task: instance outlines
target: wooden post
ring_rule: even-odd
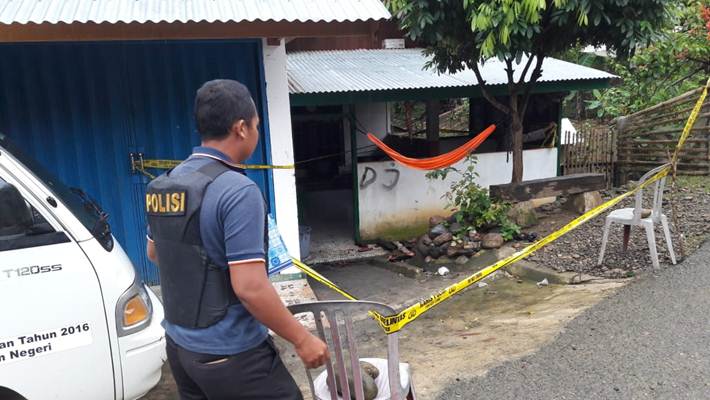
[[[557,176],[562,176],[562,164],[561,166],[562,155],[561,153],[562,149],[561,145],[562,141],[562,101],[560,98],[557,104],[557,117],[555,122],[557,124],[555,136],[556,142],[551,144],[556,147],[557,151]],[[576,96],[581,98],[581,95]]]
[[[600,167],[599,160],[600,155],[601,137],[599,133],[598,129],[595,128],[590,131],[593,142],[593,146],[594,150],[592,156],[591,164],[591,168],[590,172],[604,173],[603,172]]]
[[[573,140],[572,136],[572,132],[570,132],[569,137],[567,144],[567,153],[568,157],[567,166],[567,172],[565,175],[575,174],[574,168],[576,166],[574,165],[575,161],[574,147],[577,140],[578,135],[576,133]]]
[[[587,137],[587,131],[585,130],[581,132],[581,141],[578,147],[578,152],[577,156],[578,160],[578,173],[585,173],[585,149],[588,144]]]
[[[584,141],[584,132],[579,130],[578,130],[576,134],[575,140],[575,144],[574,148],[575,152],[574,156],[575,164],[574,168],[573,173],[581,173],[581,151]]]
[[[562,156],[563,162],[562,169],[561,173],[558,173],[558,176],[566,175],[570,172],[568,172],[569,158],[569,151],[568,153],[569,145],[569,131],[562,132],[563,136],[564,134],[564,140],[560,140],[560,143],[564,142],[565,143],[564,147],[560,147],[563,152],[563,158]]]
[[[590,128],[588,136],[589,142],[588,159],[586,172],[590,173],[594,171],[595,166],[594,165],[596,157],[597,147],[597,141],[594,128]]]
[[[576,133],[573,140],[571,131],[569,135],[569,140],[567,143],[567,154],[569,157],[567,163],[567,173],[564,175],[574,174],[574,162],[575,164],[574,155],[574,147],[578,137],[579,137]]]
[[[631,162],[630,153],[627,149],[625,152],[624,161],[618,160],[625,166],[622,168],[620,168],[619,180],[618,184],[625,184],[628,180],[628,174],[627,170],[630,162]],[[620,143],[624,147],[631,147],[632,141],[628,139],[628,146],[626,146],[627,139],[624,135],[624,124],[621,120],[617,120],[616,127],[617,143],[617,147]]]
[[[607,188],[613,187],[614,183],[614,161],[615,157],[614,144],[614,131],[612,130],[607,131],[605,136],[606,140],[605,150],[606,152],[605,159],[608,179],[607,182]]]
[[[591,172],[592,164],[595,151],[594,148],[595,144],[594,139],[594,133],[593,128],[590,128],[587,133],[587,145],[585,153],[585,165],[584,172],[587,173]]]
[[[611,181],[610,186],[620,185],[621,184],[619,176],[620,174],[617,173],[618,163],[618,141],[619,136],[617,128],[611,129],[610,125],[610,133],[609,140],[611,141],[610,146],[611,151],[610,160],[610,172],[611,176],[610,181]]]
[[[603,141],[604,138],[602,134],[603,133],[600,129],[596,128],[594,132],[595,139],[596,143],[596,147],[594,164],[595,172],[599,172],[606,173],[602,165],[601,161],[604,156],[603,154],[604,150],[604,145],[605,141]]]
[[[608,154],[606,158],[609,178],[608,181],[608,188],[614,187],[615,181],[615,134],[613,130],[608,130],[606,135],[607,141],[607,148]]]
[[[353,237],[356,244],[361,244],[359,217],[359,189],[358,180],[359,178],[357,164],[358,160],[357,143],[357,136],[355,112],[355,106],[352,104],[348,106],[348,119],[350,131],[351,157],[352,185],[353,216]]]
[[[440,123],[439,119],[440,109],[440,100],[430,100],[426,102],[426,137],[430,155],[434,156],[439,154],[439,143]]]

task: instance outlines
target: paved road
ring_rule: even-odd
[[[710,242],[708,242],[679,266],[665,268],[656,275],[649,274],[629,285],[573,320],[555,340],[534,354],[519,360],[506,363],[490,371],[486,376],[466,381],[455,382],[440,395],[440,399],[645,399],[710,399]]]

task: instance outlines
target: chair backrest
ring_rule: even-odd
[[[371,309],[385,315],[395,314],[395,309],[380,303],[365,301],[323,301],[297,304],[288,307],[292,314],[312,313],[314,318],[318,334],[322,340],[329,344],[331,359],[326,365],[328,386],[332,400],[338,400],[334,370],[337,368],[343,400],[351,400],[351,395],[348,383],[348,376],[352,377],[354,383],[355,399],[364,400],[364,393],[355,333],[353,327],[353,317],[366,315]],[[392,400],[401,400],[398,337],[398,332],[387,335],[387,355],[389,386]],[[306,368],[306,374],[315,400],[316,394],[310,369]],[[330,333],[330,341],[326,335],[326,326]],[[345,359],[346,350],[349,357],[349,364]]]
[[[653,197],[653,202],[651,208],[651,219],[655,222],[659,222],[662,214],[662,203],[663,193],[665,186],[665,177],[656,181],[653,185],[654,194]],[[643,210],[643,189],[635,193],[635,205],[633,214],[634,222],[637,222],[641,219]],[[668,167],[670,164],[666,163],[649,171],[639,179],[639,184],[641,184],[653,176],[660,171]]]

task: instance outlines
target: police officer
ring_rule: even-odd
[[[265,203],[257,185],[233,166],[249,158],[257,145],[259,117],[248,89],[234,80],[214,80],[206,83],[197,91],[194,112],[202,143],[187,160],[150,183],[146,197],[149,231],[147,250],[148,258],[159,266],[165,314],[168,360],[182,399],[277,399],[281,400],[302,399],[300,391],[282,362],[267,331],[267,327],[294,345],[297,353],[307,367],[314,368],[323,364],[329,357],[326,344],[306,330],[286,309],[267,277],[266,265]]]

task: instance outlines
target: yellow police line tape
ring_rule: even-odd
[[[179,160],[151,159],[146,159],[144,160],[134,160],[133,163],[136,169],[146,168],[163,169],[170,169],[175,167],[183,161]],[[268,165],[246,164],[231,164],[239,168],[246,169],[295,169],[295,164],[281,165]]]
[[[315,279],[319,282],[337,292],[346,298],[350,300],[358,300],[355,297],[346,291],[340,288],[334,283],[297,259],[293,258],[292,260],[295,266],[308,275]]]
[[[673,166],[669,165],[644,182],[633,189],[610,200],[580,216],[567,224],[563,227],[520,251],[485,268],[443,289],[394,315],[384,316],[375,311],[370,311],[370,315],[375,319],[387,334],[395,333],[430,309],[481,280],[499,269],[510,265],[527,257],[531,254],[593,218],[650,184],[668,175]],[[710,83],[709,79],[698,101],[695,105],[680,137],[672,158],[673,163],[677,160],[678,154],[689,135],[706,97]],[[314,279],[339,293],[350,300],[357,300],[356,298],[314,270],[298,260],[294,260],[294,264],[305,273]]]

